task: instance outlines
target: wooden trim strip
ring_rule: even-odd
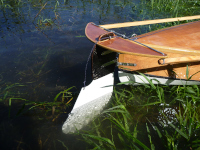
[[[105,44],[103,44],[110,41],[108,40],[103,40],[105,41],[100,41],[96,44],[99,45],[101,47],[102,47],[108,50],[114,51],[114,52],[127,54],[139,56],[149,57],[158,58],[167,58],[167,55],[161,55],[161,54],[157,52],[160,55],[154,55],[155,53],[155,50],[154,53],[154,54],[149,54],[139,53],[128,51],[121,50],[116,48],[109,47]],[[108,32],[98,27],[96,28],[98,28],[102,30],[102,34],[100,31],[100,33],[97,37],[95,34],[95,38],[91,36],[91,32],[92,30],[94,31],[98,31],[92,28],[88,28],[91,26],[91,23],[88,23],[85,29],[85,34],[88,39],[94,43],[96,43],[98,39],[99,35],[103,34],[108,33]],[[115,38],[118,39],[116,38],[121,39],[127,43],[127,42],[134,43],[136,45],[149,49],[149,48],[146,47],[131,40],[127,39],[122,39],[124,38],[118,37]],[[92,26],[96,27],[96,26],[92,25]],[[111,41],[113,40],[115,39],[111,39]],[[153,50],[150,49],[152,52]]]
[[[177,57],[173,58],[159,59],[158,62],[160,65],[171,64],[183,63],[196,62],[200,61],[200,56],[189,56],[187,57]]]
[[[183,54],[187,54],[191,55],[200,56],[200,50],[189,49],[185,49],[173,47],[164,46],[149,44],[142,43],[144,44],[155,49],[164,53],[170,52],[169,53]]]
[[[184,17],[170,18],[161,19],[151,20],[139,21],[131,22],[119,23],[113,24],[99,25],[102,27],[107,29],[114,28],[128,27],[133,26],[147,25],[151,24],[164,23],[168,22],[181,21],[187,20],[200,19],[200,15],[195,15],[197,16],[188,16]]]

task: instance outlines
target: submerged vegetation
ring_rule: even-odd
[[[78,90],[82,85],[85,65],[91,46],[84,34],[84,30],[86,23],[93,21],[98,24],[106,24],[110,23],[163,18],[187,16],[199,14],[200,1],[176,0],[142,0],[138,1],[126,0],[0,0],[0,16],[1,20],[0,29],[0,63],[0,112],[1,116],[0,131],[1,149],[79,149],[84,147],[100,149],[155,149],[162,147],[166,149],[198,149],[200,141],[199,136],[199,115],[200,111],[199,100],[199,86],[167,86],[143,85],[126,89],[121,87],[114,92],[111,108],[106,109],[101,116],[92,122],[91,131],[80,131],[79,135],[83,137],[81,145],[77,137],[68,136],[61,133],[61,127],[76,98],[71,91],[73,85],[78,86]],[[129,34],[140,34],[154,30],[178,24],[179,22],[169,23],[145,26],[133,27],[124,30]],[[73,144],[80,147],[73,148]]]
[[[80,131],[78,134],[82,136],[83,140],[91,145],[89,148],[98,149],[174,149],[200,149],[200,139],[199,135],[200,129],[200,99],[199,86],[195,85],[191,86],[166,86],[149,84],[151,85],[143,85],[136,87],[131,86],[124,89],[120,88],[114,92],[112,102],[112,107],[103,111],[99,117],[93,120],[91,127],[88,131]]]
[[[168,18],[181,17],[186,16],[199,15],[200,11],[200,2],[199,0],[195,1],[181,0],[141,0],[141,2],[140,4],[133,7],[132,8],[134,13],[140,14],[139,15],[139,19],[135,20],[133,17],[132,21],[145,20],[151,20],[155,19]],[[181,23],[184,23],[189,22],[194,20],[185,20],[187,21],[175,22],[170,22],[161,24],[157,24],[149,25],[141,27],[133,27],[133,30],[137,33],[135,34],[140,34],[156,30],[172,26],[177,25]]]
[[[76,134],[82,136],[82,140],[89,144],[88,149],[147,149],[151,150],[158,149],[176,150],[181,149],[200,149],[200,92],[199,94],[200,86],[194,85],[166,86],[168,85],[154,85],[150,80],[148,85],[143,85],[135,87],[131,86],[123,87],[117,86],[113,94],[113,98],[111,100],[111,104],[101,114],[98,118],[94,119],[87,130],[80,131]],[[134,12],[139,12],[141,20],[187,16],[199,14],[200,1],[174,0],[141,0],[140,4],[136,5],[132,8]],[[141,27],[132,27],[132,30],[136,31],[136,34],[139,34],[167,27],[183,23],[189,21],[185,21],[181,22],[176,22],[152,25]]]

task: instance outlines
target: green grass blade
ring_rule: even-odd
[[[188,139],[188,136],[176,127],[171,123],[169,123],[170,126],[174,128],[177,132],[185,138]]]
[[[9,101],[9,112],[8,116],[10,119],[11,107],[11,102],[12,98],[10,98]]]
[[[68,148],[64,143],[63,141],[57,140],[58,141],[59,141],[66,150],[68,150]]]
[[[66,93],[73,88],[75,87],[73,86],[65,90],[60,92],[61,93],[58,93],[54,99],[54,101],[57,101],[58,98],[61,94]]]
[[[114,143],[109,139],[108,138],[100,137],[93,135],[87,134],[83,134],[83,135],[91,138],[97,140],[99,140],[108,144],[114,147],[115,147]]]
[[[189,80],[189,76],[188,78],[189,74],[189,69],[187,64],[186,69],[186,76],[187,80]]]
[[[149,127],[148,126],[146,122],[147,134],[148,132],[149,141],[151,146],[151,150],[155,150],[155,147],[153,143],[152,144],[152,139],[150,133]]]
[[[139,72],[138,73],[144,77],[155,91],[156,87],[152,82],[153,81],[151,81],[143,74]]]

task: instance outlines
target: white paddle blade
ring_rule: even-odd
[[[81,89],[81,91],[73,108],[67,119],[64,123],[62,127],[62,129],[63,133],[67,134],[69,133],[73,133],[77,130],[79,130],[89,123],[94,117],[100,114],[104,107],[109,101],[112,95],[113,89],[114,78],[114,74],[110,72],[110,74],[95,80],[93,80],[91,84]]]

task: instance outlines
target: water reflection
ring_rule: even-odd
[[[29,1],[8,1],[0,1],[0,43],[1,47],[0,52],[0,82],[1,88],[0,92],[1,96],[0,110],[2,122],[0,123],[1,137],[1,149],[66,149],[65,145],[70,149],[78,149],[81,147],[85,147],[85,143],[81,143],[76,140],[76,136],[71,135],[67,136],[62,133],[61,128],[63,123],[66,119],[67,113],[73,107],[69,107],[65,110],[57,107],[52,107],[53,112],[49,111],[49,107],[48,102],[53,102],[58,93],[72,86],[77,86],[71,90],[78,93],[83,84],[85,64],[93,44],[85,38],[84,28],[88,22],[94,22],[99,24],[103,24],[111,22],[122,22],[131,18],[123,16],[128,16],[130,8],[129,1],[117,2],[119,1],[83,0],[80,1],[76,0],[63,0],[56,1],[52,0],[44,1],[37,1],[33,0]],[[90,65],[87,72],[87,80],[89,85],[91,79]],[[37,106],[42,103],[38,109],[33,109],[29,110],[31,106]],[[75,102],[75,98],[71,102],[72,106]],[[9,98],[15,98],[10,101]]]
[[[94,22],[97,24],[106,24],[111,23],[145,19],[145,17],[150,18],[147,14],[142,14],[140,8],[136,10],[136,5],[141,1],[121,0],[49,0],[45,1],[27,0],[16,1],[8,0],[0,0],[0,81],[0,111],[1,115],[0,132],[0,138],[1,142],[0,149],[68,149],[80,149],[86,146],[85,142],[81,143],[77,140],[75,135],[65,136],[61,130],[62,125],[75,102],[75,97],[71,102],[71,107],[64,109],[54,108],[54,113],[47,111],[47,104],[54,101],[54,99],[58,93],[72,86],[77,86],[71,90],[77,95],[80,89],[83,85],[85,65],[93,44],[85,37],[85,27],[88,22]],[[141,28],[135,27],[130,29],[118,30],[122,33],[132,34],[133,33],[139,34],[147,31],[149,28]],[[89,85],[91,79],[90,65],[87,70],[87,80]],[[41,102],[41,107],[29,110],[30,106],[34,106]],[[16,98],[14,101],[9,101],[10,98]],[[31,102],[36,102],[29,105],[23,105]],[[58,102],[62,101],[61,97]]]

